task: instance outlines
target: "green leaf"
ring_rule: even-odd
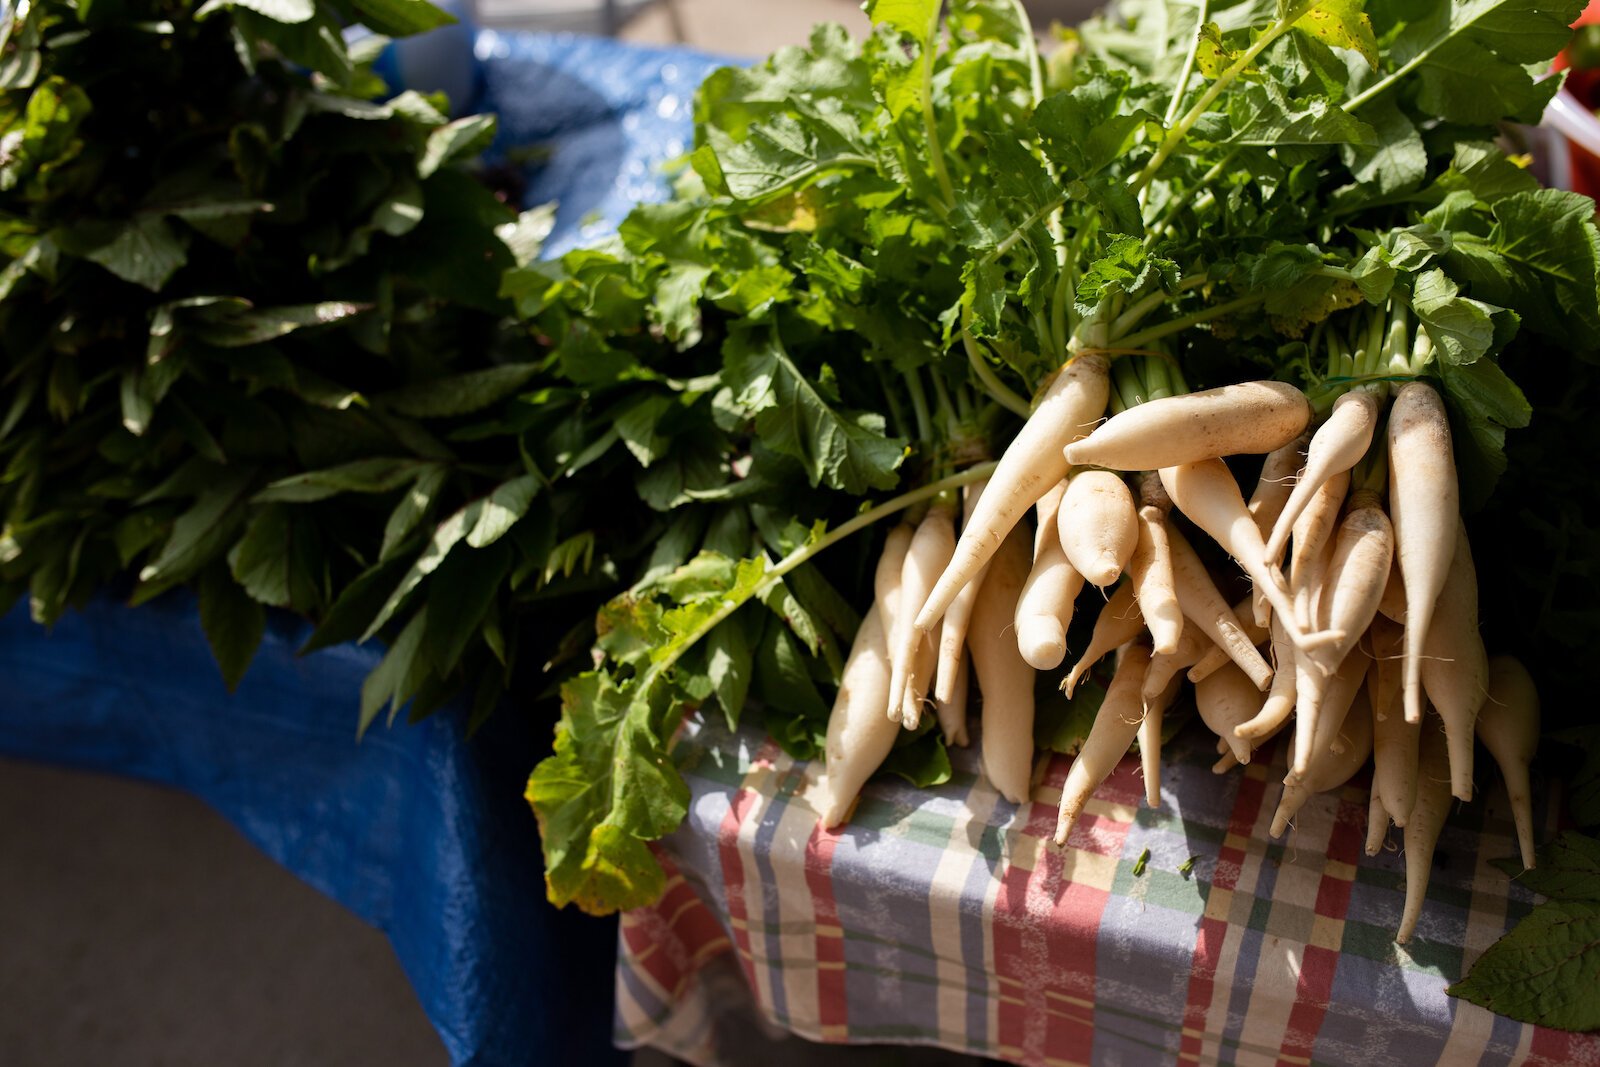
[[[426,180],[441,167],[457,158],[475,156],[487,148],[495,136],[496,120],[493,115],[479,114],[456,120],[434,130],[429,134],[423,154],[418,163],[418,176]]]
[[[750,638],[754,615],[741,609],[713,628],[706,636],[707,673],[730,730],[737,728],[748,695],[752,676],[754,654]]]
[[[1548,189],[1502,196],[1492,206],[1494,225],[1482,242],[1464,239],[1448,261],[1454,271],[1459,267],[1476,297],[1516,310],[1533,330],[1584,352],[1600,347],[1600,309],[1595,298],[1600,276],[1600,233],[1593,222],[1594,202],[1578,194]]]
[[[403,415],[422,418],[438,418],[459,416],[486,408],[512,395],[539,372],[538,364],[518,364],[514,363],[418,383],[375,397],[373,402]]]
[[[737,142],[715,127],[706,132],[727,192],[737,200],[756,202],[766,200],[808,184],[831,171],[843,168],[874,167],[874,160],[860,140],[860,133],[847,117],[780,114],[751,128],[746,138]]]
[[[1376,130],[1322,97],[1312,97],[1302,100],[1290,100],[1276,83],[1249,84],[1229,96],[1228,118],[1231,130],[1225,142],[1236,145],[1257,145],[1276,148],[1289,145],[1350,145],[1377,147],[1380,143]]]
[[[569,681],[562,686],[562,715],[552,755],[538,765],[529,780],[526,796],[538,819],[545,858],[548,896],[554,904],[576,903],[583,910],[598,914],[649,903],[659,894],[664,876],[644,842],[674,830],[687,813],[689,790],[666,753],[666,741],[682,712],[663,680],[644,686],[617,683],[608,675],[591,671]]]
[[[642,467],[648,468],[665,453],[672,443],[672,438],[660,431],[660,423],[664,416],[677,405],[671,397],[659,395],[648,395],[616,417],[615,426],[625,446]]]
[[[254,308],[225,305],[212,314],[205,314],[184,326],[184,330],[198,339],[216,347],[229,348],[250,346],[281,337],[306,327],[324,326],[340,322],[370,309],[372,305],[340,301],[325,301],[311,304],[263,308]]]
[[[1342,158],[1361,187],[1359,195],[1368,196],[1374,191],[1383,197],[1418,185],[1427,177],[1428,155],[1422,139],[1416,128],[1390,99],[1381,98],[1362,111],[1365,120],[1371,121],[1377,142],[1366,144],[1346,144]]]
[[[1439,269],[1431,269],[1418,276],[1413,287],[1412,303],[1442,361],[1457,364],[1471,364],[1489,350],[1495,338],[1492,316],[1497,309],[1478,301],[1459,296],[1459,287]]]
[[[1487,126],[1506,118],[1535,125],[1560,82],[1555,78],[1537,82],[1526,65],[1546,63],[1570,38],[1569,26],[1583,9],[1583,0],[1464,0],[1432,0],[1421,17],[1408,21],[1389,47],[1389,62],[1395,68],[1369,88],[1374,92],[1406,75],[1419,83],[1417,103],[1426,112],[1449,121]]]
[[[1600,1027],[1600,913],[1600,903],[1589,901],[1550,901],[1535,908],[1510,932],[1483,952],[1466,978],[1449,987],[1447,992],[1516,1020],[1565,1030],[1586,1031]]]
[[[299,652],[303,655],[339,644],[357,640],[385,602],[389,591],[406,566],[404,555],[397,554],[368,568],[343,589]]]
[[[756,431],[768,448],[801,461],[813,486],[821,484],[852,494],[893,487],[898,480],[895,472],[904,458],[904,441],[883,436],[883,417],[873,414],[856,414],[835,410],[818,392],[812,381],[798,369],[773,331],[744,329],[731,335],[723,348],[726,384],[733,390],[732,404],[745,416],[754,418]]]
[[[1135,237],[1111,233],[1102,255],[1090,264],[1079,280],[1076,295],[1077,304],[1084,314],[1090,313],[1106,297],[1116,292],[1136,295],[1153,283],[1170,292],[1175,289],[1179,280],[1177,263],[1146,252],[1141,241]]]
[[[439,675],[447,675],[454,670],[469,641],[480,632],[480,627],[510,572],[513,552],[507,542],[502,541],[481,550],[454,553],[438,570],[428,598],[428,617],[422,646],[434,669]]]
[[[1378,66],[1378,46],[1370,19],[1364,12],[1365,0],[1320,0],[1308,12],[1295,22],[1294,28],[1332,46],[1355,51],[1375,70]]]
[[[416,459],[387,457],[377,457],[354,461],[334,467],[290,476],[271,483],[251,499],[256,503],[306,503],[322,500],[345,492],[372,493],[387,492],[416,479],[433,465]]]
[[[883,772],[896,775],[918,788],[930,788],[948,782],[953,774],[947,748],[930,715],[924,719],[925,726],[918,735],[902,734],[902,738],[915,738],[906,743],[897,743],[879,769]]]
[[[1219,26],[1212,21],[1201,25],[1195,52],[1195,66],[1206,79],[1215,80],[1238,60],[1240,54],[1227,44]]]
[[[362,22],[379,34],[398,37],[422,33],[439,27],[456,23],[456,17],[426,0],[353,0],[354,6],[362,15]]]
[[[234,578],[253,599],[270,606],[287,608],[291,603],[291,583],[296,560],[293,551],[291,521],[288,509],[278,506],[268,506],[259,510],[246,529],[245,533],[228,554],[228,561]]]
[[[202,573],[198,593],[198,610],[200,621],[225,683],[230,691],[235,690],[248,668],[264,633],[265,615],[263,607],[235,584],[223,567],[209,567]]]
[[[363,641],[372,637],[395,613],[411,592],[447,558],[456,545],[464,541],[472,548],[484,548],[498,540],[525,513],[541,484],[534,475],[526,475],[504,482],[489,494],[466,505],[438,525],[425,548],[402,578],[362,637]]]
[[[1567,831],[1538,850],[1535,868],[1525,870],[1518,858],[1510,858],[1494,861],[1495,866],[1511,876],[1526,889],[1555,900],[1600,903],[1600,840],[1572,831]]]
[[[423,466],[415,480],[390,515],[384,530],[379,559],[388,560],[427,517],[432,512],[434,503],[446,480],[449,470],[441,464],[431,463]]]
[[[314,0],[207,0],[195,13],[195,18],[202,19],[216,11],[225,8],[242,8],[250,10],[276,22],[290,24],[305,22],[313,18],[317,12]]]
[[[1041,137],[1045,152],[1067,175],[1083,178],[1094,174],[1125,155],[1138,131],[1147,123],[1155,123],[1156,117],[1143,110],[1122,111],[1130,81],[1128,75],[1114,71],[1104,71],[1069,91],[1048,97],[1036,109],[1031,123]]]
[[[427,614],[425,606],[412,617],[383,658],[362,683],[357,738],[362,737],[387,703],[390,723],[401,706],[408,700],[420,682],[417,669]]]
[[[1532,418],[1532,408],[1519,388],[1491,358],[1482,358],[1467,364],[1439,363],[1438,368],[1444,387],[1443,391],[1452,415],[1452,434],[1456,450],[1463,511],[1474,511],[1486,504],[1496,482],[1508,467],[1504,447],[1506,429],[1526,427]]]
[[[154,217],[140,217],[121,228],[110,242],[85,253],[85,258],[97,263],[121,278],[155,292],[160,290],[170,278],[187,261],[186,240],[162,219]]]
[[[254,472],[247,469],[226,468],[215,476],[210,485],[197,496],[191,506],[174,521],[171,534],[157,558],[139,572],[140,587],[135,591],[134,602],[141,602],[176,583],[190,577],[209,561],[218,557],[228,545],[245,516],[237,506],[250,486]]]

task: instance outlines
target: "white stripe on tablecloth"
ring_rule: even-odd
[[[1271,936],[1270,913],[1240,1037],[1242,1047],[1235,1061],[1238,1067],[1250,1067],[1255,1064],[1275,1064],[1295,1002],[1305,946],[1298,942],[1285,942]],[[1335,820],[1333,810],[1340,802],[1339,792],[1313,795],[1302,810],[1296,827],[1289,831],[1288,846],[1274,883],[1273,907],[1291,902],[1308,910],[1314,908],[1326,863],[1326,857]],[[1269,783],[1253,833],[1265,838],[1282,790]],[[1249,1051],[1253,1048],[1271,1049],[1271,1054]]]

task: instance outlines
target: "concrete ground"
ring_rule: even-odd
[[[97,1064],[119,1067],[337,1067],[374,1063],[389,1067],[438,1067],[448,1061],[383,936],[273,863],[205,805],[183,794],[131,781],[0,760],[0,1064],[15,1067]],[[646,43],[680,42],[724,55],[756,56],[805,39],[816,21],[838,21],[859,33],[868,25],[856,0],[676,0],[649,6],[622,26],[620,37]],[[954,1064],[965,1058],[895,1050],[817,1051],[816,1055],[847,1064]],[[1047,0],[1032,7],[1040,28],[1085,6],[1080,0]],[[544,0],[490,0],[496,13]],[[792,1044],[781,1063],[811,1059]],[[639,1067],[663,1065],[667,1058],[645,1054]]]
[[[448,1060],[383,935],[269,860],[209,807],[184,793],[123,779],[0,759],[0,1062],[10,1067],[66,1067],[91,1064],[123,1067],[321,1067],[378,1063],[390,1067],[443,1067]]]

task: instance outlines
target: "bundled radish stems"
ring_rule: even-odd
[[[1091,637],[1060,682],[1069,698],[1104,656],[1115,656],[1109,687],[1065,782],[1054,841],[1063,845],[1094,792],[1138,740],[1150,805],[1159,805],[1161,722],[1185,680],[1193,682],[1200,719],[1218,736],[1218,773],[1251,761],[1258,746],[1291,727],[1288,768],[1270,830],[1279,837],[1312,794],[1338,789],[1373,761],[1368,854],[1381,848],[1391,824],[1406,831],[1408,900],[1397,940],[1410,937],[1425,890],[1431,852],[1451,799],[1471,800],[1475,733],[1499,761],[1510,792],[1525,863],[1533,861],[1527,768],[1537,736],[1538,708],[1532,681],[1513,659],[1489,660],[1478,632],[1476,577],[1459,507],[1448,418],[1432,384],[1434,348],[1399,303],[1337,315],[1318,333],[1327,373],[1312,375],[1307,392],[1282,381],[1256,381],[1191,392],[1175,364],[1162,353],[1110,353],[1083,346],[1045,389],[1027,422],[986,480],[967,486],[958,537],[954,496],[939,497],[914,528],[904,523],[888,536],[878,573],[877,600],[851,655],[829,733],[827,824],[838,824],[869,771],[888,754],[897,726],[914,728],[931,696],[947,740],[965,743],[965,662],[970,651],[982,706],[981,764],[996,790],[1015,803],[1029,798],[1035,671],[1057,671],[1068,661],[1067,635],[1086,584],[1104,593]],[[1226,458],[1263,456],[1248,502]],[[1231,558],[1238,574],[1207,567],[1208,540]],[[1243,577],[1250,593],[1233,603],[1226,593]]]

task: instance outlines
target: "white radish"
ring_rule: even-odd
[[[1133,583],[1123,583],[1118,587],[1097,617],[1088,647],[1063,681],[1060,689],[1071,699],[1080,680],[1102,657],[1136,638],[1144,628],[1144,621],[1135,597]]]
[[[1096,587],[1105,588],[1114,583],[1128,565],[1137,546],[1139,521],[1132,493],[1121,477],[1106,470],[1086,469],[1071,473],[1058,515],[1060,541],[1067,557],[1076,571]]]
[[[1303,434],[1293,441],[1273,451],[1267,455],[1247,506],[1263,537],[1268,537],[1279,515],[1290,498],[1303,463],[1309,435]]]
[[[967,632],[976,595],[983,579],[982,569],[958,594],[946,612],[940,629],[939,654],[933,690],[936,706],[948,706],[956,700],[957,675],[964,665],[963,657]],[[963,529],[970,524],[975,507],[987,483],[987,479],[967,484],[963,491]],[[960,698],[964,704],[965,696],[964,692]]]
[[[892,670],[887,715],[914,730],[920,720],[920,709],[936,668],[938,647],[931,635],[920,634],[909,622],[896,631],[891,649]],[[949,503],[936,502],[919,523],[903,564],[900,594],[901,602],[909,607],[922,603],[938,576],[948,564],[955,547],[954,509]]]
[[[1141,506],[1139,512],[1138,542],[1128,567],[1141,612],[1150,631],[1154,654],[1170,653],[1176,649],[1183,626],[1182,614],[1175,591],[1170,547],[1165,522],[1171,504],[1155,472],[1145,472],[1140,479]]]
[[[874,601],[881,613],[886,642],[886,651],[894,647],[896,639],[903,628],[910,628],[910,606],[904,604],[900,595],[905,560],[915,533],[915,526],[901,521],[888,534],[874,572]]]
[[[1292,775],[1306,775],[1311,762],[1339,730],[1363,681],[1371,658],[1358,648],[1349,653],[1332,676],[1325,675],[1320,667],[1310,664],[1296,651],[1296,726],[1290,766]]]
[[[1322,616],[1317,621],[1342,637],[1329,645],[1295,651],[1295,718],[1309,729],[1295,731],[1293,769],[1301,775],[1312,754],[1310,745],[1335,678],[1347,676],[1354,656],[1365,674],[1367,657],[1355,647],[1376,614],[1395,541],[1376,493],[1364,490],[1351,497],[1352,509],[1341,526],[1326,571],[1331,589],[1320,597]]]
[[[1259,689],[1265,690],[1273,672],[1235,618],[1234,613],[1214,584],[1194,550],[1176,529],[1169,526],[1168,533],[1177,594],[1184,616],[1202,630],[1213,642],[1227,651],[1229,655],[1250,677]]]
[[[1390,514],[1394,525],[1399,563],[1406,596],[1407,624],[1404,683],[1405,714],[1409,721],[1419,722],[1422,711],[1422,664],[1425,644],[1438,599],[1449,572],[1459,524],[1459,494],[1448,420],[1442,400],[1431,386],[1415,380],[1402,386],[1394,398],[1389,417],[1388,438]]]
[[[1506,786],[1518,837],[1524,868],[1536,867],[1529,767],[1538,745],[1540,721],[1540,702],[1533,680],[1523,665],[1513,657],[1501,655],[1489,660],[1489,692],[1476,723],[1477,734],[1500,767]]]
[[[1240,627],[1253,645],[1260,646],[1270,637],[1270,626],[1257,625],[1253,613],[1253,597],[1234,605],[1234,615]],[[1226,652],[1218,647],[1214,647],[1190,668],[1188,675],[1189,681],[1197,683],[1232,661]]]
[[[875,603],[861,622],[842,672],[839,690],[829,719],[825,744],[826,771],[823,780],[824,799],[820,816],[822,826],[830,829],[845,821],[865,781],[878,769],[892,750],[900,728],[882,714],[890,682],[887,641],[879,605]]]
[[[1011,628],[1017,599],[1028,574],[1030,555],[1026,532],[1018,526],[1009,533],[989,563],[989,568],[975,605],[967,642],[981,694],[981,763],[990,782],[1006,799],[1019,804],[1027,801],[1033,758],[1034,672],[1020,656]]]
[[[1014,622],[1016,641],[1023,657],[1035,670],[1053,670],[1061,664],[1066,654],[1066,632],[1073,614],[1075,601],[1083,585],[1083,578],[1069,563],[1060,542],[1056,517],[1065,489],[1062,483],[1045,496],[1038,504],[1039,520],[1034,542],[1033,564],[1017,602]]]
[[[966,714],[970,684],[970,658],[963,647],[954,681],[946,697],[942,699],[936,695],[934,701],[936,716],[946,743],[964,748],[969,742]]]
[[[1379,796],[1375,778],[1369,796],[1369,807],[1367,836],[1365,844],[1365,851],[1368,856],[1376,856],[1383,846],[1390,822],[1388,815]],[[1376,734],[1374,740],[1374,754],[1377,750]]]
[[[1177,647],[1173,652],[1153,654],[1147,672],[1142,697],[1147,706],[1153,704],[1167,688],[1174,678],[1182,679],[1178,673],[1196,662],[1214,645],[1210,637],[1195,623],[1186,621]]]
[[[966,746],[966,695],[971,687],[971,657],[966,654],[966,649],[962,647],[962,661],[955,671],[955,683],[950,688],[949,696],[942,700],[937,696],[933,696],[933,713],[939,717],[939,733],[944,734],[944,744]]]
[[[1272,648],[1274,655],[1274,672],[1270,689],[1265,702],[1253,718],[1235,727],[1234,734],[1256,747],[1286,724],[1296,706],[1296,677],[1295,658],[1297,654],[1280,621],[1276,616],[1271,623]]]
[[[1153,700],[1145,700],[1144,716],[1138,728],[1137,740],[1140,748],[1141,764],[1146,790],[1146,803],[1153,808],[1160,807],[1160,755],[1165,711],[1175,703],[1182,686],[1182,679],[1174,676],[1163,691]],[[1148,672],[1144,683],[1147,688],[1149,680]]]
[[[1333,475],[1351,470],[1366,453],[1371,444],[1379,413],[1378,398],[1368,390],[1346,392],[1336,400],[1329,418],[1313,435],[1308,447],[1304,467],[1282,512],[1274,524],[1264,552],[1269,563],[1277,564],[1282,558],[1295,522],[1321,486]]]
[[[1106,357],[1095,354],[1078,356],[1067,363],[1040,397],[1030,417],[1002,456],[960,537],[953,558],[915,617],[916,629],[930,634],[962,588],[972,581],[1029,508],[1062,480],[1069,468],[1060,451],[1068,443],[1088,432],[1104,413],[1110,391]]]
[[[1252,681],[1237,665],[1229,663],[1196,685],[1195,696],[1200,716],[1207,726],[1229,746],[1240,763],[1249,763],[1252,745],[1235,734],[1236,727],[1252,720],[1263,704],[1261,694]]]
[[[1449,759],[1446,739],[1436,720],[1431,720],[1423,725],[1418,768],[1418,782],[1416,802],[1404,831],[1406,870],[1406,889],[1402,917],[1395,939],[1400,945],[1409,942],[1415,930],[1425,898],[1437,842],[1448,814],[1451,800]]]
[[[1310,640],[1291,621],[1294,613],[1284,576],[1276,568],[1267,566],[1260,532],[1249,513],[1231,472],[1219,458],[1160,468],[1161,481],[1177,508],[1208,534],[1243,567],[1255,584],[1255,591],[1284,616],[1284,625],[1291,639],[1300,647],[1306,647]],[[1255,617],[1258,624],[1266,624],[1265,614],[1259,611]]]
[[[1097,466],[1126,471],[1145,471],[1242,453],[1268,453],[1294,440],[1306,427],[1313,411],[1301,391],[1281,381],[1257,381],[1153,400],[1114,415],[1083,440],[1067,445],[1062,454],[1069,464]]]
[[[1382,616],[1374,620],[1370,631],[1373,663],[1368,675],[1369,697],[1374,718],[1374,765],[1373,790],[1387,821],[1404,828],[1416,803],[1418,753],[1422,726],[1406,722],[1401,708],[1403,628]]]
[[[1303,626],[1314,627],[1318,615],[1318,598],[1322,590],[1323,576],[1331,559],[1331,551],[1342,505],[1345,500],[1350,481],[1349,472],[1339,472],[1324,483],[1295,525],[1288,586],[1295,601],[1297,614]]]
[[[1453,795],[1460,800],[1471,800],[1474,756],[1474,725],[1488,688],[1488,659],[1479,628],[1476,571],[1464,527],[1458,520],[1454,541],[1454,550],[1423,647],[1419,670],[1422,686],[1443,722],[1448,743]],[[1411,614],[1408,610],[1407,637],[1410,645]]]
[[[1057,845],[1065,844],[1071,828],[1092,794],[1106,779],[1129,749],[1145,713],[1141,693],[1150,657],[1148,647],[1133,643],[1121,653],[1115,674],[1081,750],[1075,758],[1064,783],[1054,840]]]
[[[1398,558],[1396,558],[1392,565],[1379,607],[1380,613],[1395,622],[1403,624],[1406,618],[1404,585],[1400,573]]]
[[[1358,683],[1354,703],[1336,735],[1339,743],[1323,746],[1304,774],[1289,774],[1284,781],[1284,789],[1269,832],[1273,838],[1280,837],[1293,817],[1313,794],[1339,789],[1364,766],[1373,749],[1372,719],[1365,695]]]

